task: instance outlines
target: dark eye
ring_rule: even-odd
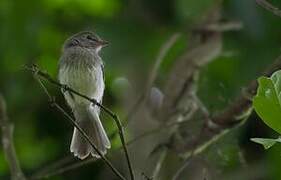
[[[86,36],[86,38],[89,40],[96,41],[98,40],[93,37],[89,35]]]

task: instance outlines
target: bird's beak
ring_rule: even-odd
[[[100,40],[102,41],[99,41],[100,46],[105,47],[109,45],[109,42],[104,40]]]

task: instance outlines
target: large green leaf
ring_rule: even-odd
[[[276,72],[269,78],[265,77],[260,77],[258,80],[259,86],[257,91],[257,95],[254,97],[253,102],[254,109],[264,122],[271,128],[279,133],[281,133],[281,70],[280,70]]]
[[[274,139],[264,138],[251,138],[251,142],[252,141],[259,144],[264,145],[262,146],[266,149],[268,149],[278,142],[279,143],[281,143],[281,138]]]

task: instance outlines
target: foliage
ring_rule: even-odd
[[[257,113],[261,118],[269,127],[273,129],[279,133],[281,133],[281,120],[280,122],[281,114],[281,70],[279,70],[272,74],[273,75],[269,78],[265,77],[261,77],[257,80],[259,84],[256,96],[253,99],[253,104],[254,108]],[[277,142],[281,143],[280,138],[275,139],[255,138],[250,139],[255,142],[263,145],[265,149],[267,149],[271,147]]]

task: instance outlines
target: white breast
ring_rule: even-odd
[[[104,90],[104,84],[102,68],[100,65],[96,67],[94,65],[92,68],[88,68],[83,65],[72,66],[68,65],[69,66],[62,66],[59,71],[59,80],[61,83],[66,85],[82,94],[95,99],[99,102],[103,99],[102,98]],[[76,104],[80,104],[82,103],[87,104],[90,102],[83,98],[76,96],[74,96],[74,100],[66,91],[65,96],[65,97],[69,105],[72,107]]]

